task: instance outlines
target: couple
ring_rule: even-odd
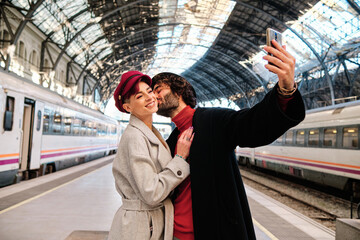
[[[109,235],[109,240],[146,239],[184,240],[193,239],[256,239],[251,216],[243,183],[235,159],[234,150],[236,146],[245,147],[255,147],[271,143],[290,128],[296,125],[304,119],[305,111],[302,99],[294,81],[295,59],[274,40],[273,47],[263,47],[266,51],[274,55],[263,56],[270,64],[264,65],[267,69],[278,75],[279,80],[276,86],[266,95],[262,101],[250,109],[244,109],[239,111],[217,108],[196,108],[196,95],[191,85],[183,77],[170,73],[160,73],[152,78],[137,71],[131,71],[123,74],[114,95],[116,106],[120,111],[130,113],[130,122],[122,136],[117,154],[113,164],[113,172],[117,190],[122,198],[122,205],[115,215]],[[152,125],[152,116],[154,112],[171,118],[177,127],[166,142]]]

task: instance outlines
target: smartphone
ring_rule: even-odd
[[[273,29],[269,28],[267,28],[266,31],[266,42],[268,46],[270,46],[274,47],[271,43],[272,40],[274,39],[278,42],[281,47],[282,45],[282,34],[279,32]]]
[[[269,28],[267,28],[266,31],[266,42],[267,46],[271,46],[274,47],[271,42],[274,39],[278,42],[281,47],[282,45],[282,34],[279,32],[273,29]],[[273,64],[269,62],[269,64],[273,65],[275,64]],[[268,54],[272,56],[272,54],[268,53]]]

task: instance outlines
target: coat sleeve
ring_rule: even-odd
[[[150,155],[149,151],[149,147],[155,147],[151,145],[144,136],[134,136],[128,139],[128,162],[130,170],[132,173],[134,180],[131,184],[135,184],[133,188],[138,190],[139,198],[148,205],[155,206],[164,200],[174,188],[180,184],[190,173],[189,163],[176,156],[172,159],[162,171],[158,173],[155,164]]]
[[[295,91],[293,99],[289,101],[286,112],[283,112],[278,103],[276,90],[276,85],[264,98],[262,101],[251,108],[240,110],[241,111],[227,110],[218,111],[213,115],[214,123],[214,128],[217,129],[215,135],[220,144],[229,147],[233,150],[236,146],[245,147],[255,147],[270,144],[290,128],[301,122],[305,116],[305,109],[303,101],[299,91]]]

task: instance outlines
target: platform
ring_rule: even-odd
[[[106,239],[114,215],[121,203],[121,199],[115,189],[111,168],[112,157],[107,157],[44,176],[0,189],[0,239],[13,240],[41,239],[52,240],[64,239],[69,240],[95,240]],[[328,229],[297,212],[261,193],[247,186],[246,188],[254,223],[257,240],[335,240],[335,232]]]
[[[314,240],[312,239],[321,240],[331,240],[335,239],[335,232],[318,223],[298,212],[275,200],[262,193],[255,190],[248,186],[246,186],[246,190],[251,211],[256,232],[257,238],[259,240],[267,239],[276,240],[276,239],[283,240]]]

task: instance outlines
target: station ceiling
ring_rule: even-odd
[[[8,1],[26,16],[30,16],[32,22],[46,35],[48,40],[56,44],[76,63],[83,68],[83,74],[89,75],[97,81],[92,90],[100,93],[101,101],[105,102],[110,98],[118,83],[123,72],[130,70],[139,70],[152,76],[160,72],[173,72],[184,76],[195,88],[200,103],[219,99],[230,99],[241,107],[250,107],[257,103],[275,83],[274,77],[264,73],[265,69],[257,64],[257,56],[264,54],[262,48],[266,40],[266,28],[270,27],[282,32],[288,31],[288,43],[293,49],[293,53],[299,60],[296,79],[304,91],[305,101],[308,108],[320,106],[322,101],[331,105],[336,99],[360,96],[359,70],[360,28],[359,19],[360,9],[358,0],[324,0],[320,1],[304,0],[174,0],[65,0],[59,1],[51,0],[29,1]],[[342,28],[337,27],[339,23],[326,14],[330,12],[342,16],[342,27],[352,28],[349,33]],[[322,32],[322,25],[332,27],[332,32],[328,34],[329,30]],[[311,16],[299,21],[308,11],[312,11]],[[346,60],[353,65],[347,69]],[[345,83],[345,90],[341,83]],[[345,17],[344,12],[350,16]]]

